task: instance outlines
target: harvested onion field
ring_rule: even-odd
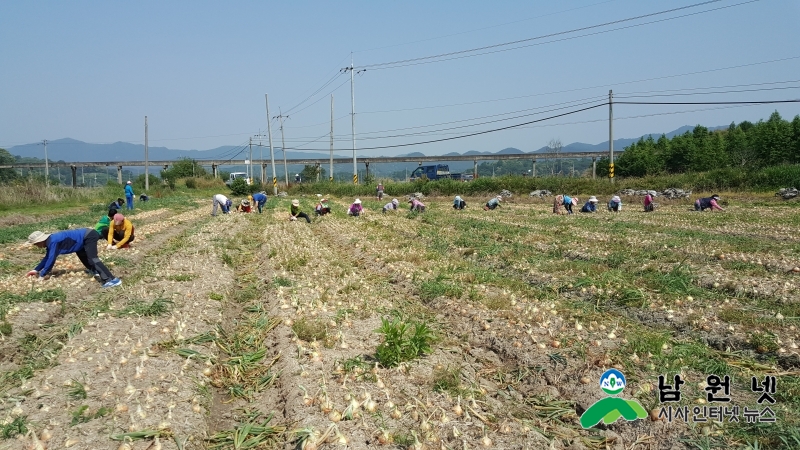
[[[264,213],[210,217],[210,202],[152,204],[130,217],[137,229],[133,248],[99,253],[124,285],[103,291],[73,256],[59,258],[52,278],[34,283],[23,276],[44,254],[20,240],[0,245],[0,448],[153,449],[305,448],[545,449],[800,448],[800,213],[800,204],[765,196],[729,194],[725,212],[691,212],[689,200],[662,201],[655,213],[640,213],[639,199],[627,199],[623,212],[554,216],[546,200],[512,197],[495,211],[482,211],[480,198],[467,198],[468,210],[453,211],[450,198],[425,199],[429,211],[415,216],[404,210],[382,215],[378,200],[364,200],[367,213],[358,219],[344,215],[350,199],[333,199],[334,214],[309,223],[288,221],[289,199],[270,198]],[[599,384],[601,375],[614,367],[628,379],[622,398],[639,401],[648,417],[584,429],[578,419],[595,402],[606,397]],[[730,376],[729,403],[708,402],[706,388],[708,375]],[[662,403],[659,398],[659,374],[671,385],[676,374],[684,380],[678,402]],[[774,403],[758,402],[761,392],[753,392],[752,378],[775,377]],[[662,407],[680,411],[686,405],[690,414],[684,419],[661,415]],[[19,232],[30,224],[4,225],[0,234]],[[301,198],[301,210],[312,213],[316,198]],[[744,415],[770,407],[776,422],[766,414]],[[714,407],[731,411],[714,420]]]

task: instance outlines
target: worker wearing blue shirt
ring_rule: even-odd
[[[132,210],[134,209],[133,204],[134,194],[135,196],[132,186],[132,182],[128,181],[125,187],[125,192],[127,208],[128,210]]]
[[[43,259],[34,269],[27,273],[28,276],[37,276],[41,279],[47,276],[53,268],[58,255],[75,253],[86,269],[86,272],[99,276],[104,288],[118,286],[122,283],[120,279],[115,277],[100,260],[97,253],[97,243],[100,237],[99,233],[93,228],[81,228],[79,229],[62,231],[50,234],[39,231],[33,232],[28,238],[28,243],[40,248],[46,248],[46,253]]]

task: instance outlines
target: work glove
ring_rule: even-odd
[[[38,275],[38,272],[36,270],[32,270],[28,272],[26,276],[28,276],[29,277]]]
[[[106,248],[108,250],[112,249],[113,248],[115,247],[111,244],[108,244]]]

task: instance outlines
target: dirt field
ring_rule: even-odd
[[[466,198],[468,209],[454,212],[450,199],[425,199],[429,210],[416,216],[403,209],[381,215],[382,201],[364,199],[366,214],[357,218],[344,215],[350,199],[333,199],[334,214],[312,221],[288,221],[289,199],[270,199],[264,214],[210,215],[210,203],[157,205],[131,216],[137,235],[131,250],[101,250],[100,256],[124,285],[104,291],[73,256],[59,258],[52,278],[37,283],[23,277],[44,253],[21,242],[0,246],[0,357],[0,448],[96,449],[313,448],[439,448],[568,449],[800,448],[800,291],[800,210],[797,202],[739,195],[725,196],[726,212],[691,212],[689,200],[662,201],[654,213],[640,212],[639,199],[627,198],[623,212],[554,216],[547,200],[512,197],[494,212],[481,210],[482,198]],[[595,402],[609,396],[600,389],[601,374],[612,367],[622,372],[628,381],[621,398],[638,401],[648,417],[584,429],[578,419]],[[658,418],[662,406],[698,408],[772,408],[776,423],[748,423],[742,411],[739,423]],[[706,399],[707,375],[731,376],[730,403],[710,403]],[[677,373],[685,380],[678,404],[659,402],[659,374],[671,382]],[[776,376],[775,403],[758,405],[750,379]],[[387,331],[405,325],[418,336],[397,338],[398,347],[382,346]],[[412,356],[396,365],[378,362],[409,351]],[[316,198],[301,198],[301,208],[311,215]]]

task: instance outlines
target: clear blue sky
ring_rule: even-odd
[[[143,142],[143,116],[148,115],[150,146],[202,150],[247,142],[249,136],[266,131],[265,93],[269,93],[271,115],[289,111],[285,126],[286,147],[329,149],[330,93],[334,88],[336,149],[350,149],[350,77],[337,71],[349,64],[351,50],[356,66],[423,57],[520,40],[689,5],[700,0],[634,1],[630,0],[530,1],[322,1],[272,2],[145,1],[135,2],[81,1],[0,1],[0,147],[68,137],[88,142]],[[617,94],[800,80],[800,2],[793,0],[762,0],[734,7],[744,0],[723,0],[707,5],[575,33],[524,42],[526,47],[445,61],[363,72],[355,76],[356,134],[359,148],[439,139],[516,124],[567,111],[517,117],[587,98],[603,99],[611,88]],[[363,155],[393,155],[415,151],[431,154],[470,150],[497,151],[508,146],[531,152],[551,141],[598,143],[608,139],[607,106],[526,127],[446,142],[408,147],[363,151]],[[686,124],[725,125],[733,121],[766,119],[774,109],[789,119],[800,112],[800,104],[731,107],[615,105],[615,138],[669,131]],[[800,98],[800,88],[753,92],[650,98],[654,100],[710,101]],[[728,6],[733,7],[580,38],[575,36]],[[800,86],[799,82],[719,89],[736,90]],[[301,106],[290,110],[332,77],[334,81]],[[710,72],[635,83],[629,82],[699,71]],[[793,59],[726,70],[710,70],[787,58]],[[704,111],[634,118],[629,117],[700,109]],[[280,132],[273,122],[274,145],[280,146]]]

